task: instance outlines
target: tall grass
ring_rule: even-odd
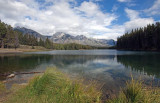
[[[99,103],[101,102],[100,97],[101,97],[101,93],[97,90],[96,89],[95,85],[91,85],[93,84],[87,86],[78,81],[71,81],[67,76],[53,68],[50,68],[46,70],[46,72],[42,75],[36,76],[32,79],[29,82],[27,86],[25,86],[11,95],[8,100],[7,103]]]
[[[137,80],[137,81],[132,78],[130,82],[129,80],[126,84],[126,87],[122,89],[121,89],[120,93],[118,97],[111,100],[108,100],[107,103],[160,103],[160,88],[157,87],[157,88],[148,87],[143,85],[142,82]]]
[[[56,69],[50,68],[48,68],[44,74],[36,76],[30,80],[28,84],[25,86],[14,86],[13,90],[11,91],[14,93],[7,97],[7,99],[6,103],[100,103],[102,102],[101,97],[101,93],[100,91],[96,89],[96,85],[92,83],[88,85],[84,85],[81,80],[70,80],[65,74],[60,72]],[[108,103],[160,103],[160,88],[156,87],[158,88],[148,87],[143,85],[142,81],[138,80],[140,81],[134,80],[133,77],[130,81],[126,82],[126,87],[121,89],[119,95],[111,100],[108,100],[104,101],[103,99],[103,102]],[[4,88],[4,85],[0,83],[0,87]]]
[[[6,92],[6,89],[4,83],[0,81],[0,94],[2,94],[5,90]]]

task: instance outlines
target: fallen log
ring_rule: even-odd
[[[43,73],[45,72],[19,72],[15,73],[8,73],[0,74],[1,77],[5,77],[10,78],[15,77],[15,75],[26,74],[32,74]]]
[[[41,73],[45,73],[43,72],[18,72],[20,73],[16,73],[16,75],[23,74],[32,74]]]
[[[11,74],[7,76],[7,78],[11,78],[15,77],[15,74]]]

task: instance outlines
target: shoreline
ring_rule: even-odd
[[[0,49],[0,54],[4,54],[17,53],[21,53],[24,52],[19,50],[15,49],[17,50],[13,49]]]
[[[12,48],[2,48],[4,49],[0,48],[0,54],[14,54],[26,52],[33,52],[44,51],[48,51],[50,50],[39,46],[34,46],[34,49],[31,48],[33,47],[24,45],[22,46],[21,47],[16,49]]]
[[[39,97],[43,97],[47,98],[51,95],[49,94],[52,93],[52,95],[55,95],[55,98],[51,97],[50,100],[59,102],[59,101],[63,101],[63,102],[67,100],[69,102],[65,102],[68,103],[71,101],[73,102],[88,103],[86,102],[93,103],[95,102],[100,103],[100,95],[101,95],[100,91],[97,90],[94,84],[84,85],[81,80],[74,80],[70,79],[67,75],[61,72],[55,68],[49,68],[43,73],[38,75],[34,75],[33,77],[29,79],[27,83],[17,84],[12,85],[12,88],[11,88],[5,92],[5,86],[4,89],[4,93],[8,93],[8,95],[4,95],[1,99],[0,97],[0,101],[5,102],[11,103],[16,101],[17,103],[21,102],[22,99],[27,98],[25,101],[28,103],[29,103],[30,100],[35,102],[38,100],[39,102],[36,103],[38,103],[41,101],[43,101],[42,99],[36,96],[37,95],[41,96]],[[32,96],[32,98],[28,97],[32,94],[29,93],[34,93]],[[46,87],[52,87],[50,88],[44,88]],[[91,89],[86,89],[88,88],[93,88]],[[2,85],[2,86],[4,85],[0,82]],[[54,92],[49,92],[51,91],[54,91]],[[56,99],[59,98],[61,99],[57,99],[59,100]],[[71,95],[74,94],[76,95]],[[63,98],[60,97],[65,97]],[[47,81],[49,82],[46,82]],[[43,91],[45,92],[42,92]]]
[[[102,87],[96,83],[98,82],[90,81],[87,83],[83,83],[85,82],[81,79],[70,79],[67,74],[64,73],[56,69],[57,68],[49,67],[43,74],[37,75],[33,77],[26,83],[18,84],[14,84],[10,90],[6,90],[5,86],[4,84],[0,82],[0,90],[2,91],[0,101],[1,102],[14,103],[12,102],[20,103],[25,98],[25,103],[30,103],[31,100],[35,103],[41,103],[44,99],[46,103],[57,101],[54,103],[64,102],[69,103],[73,102],[86,103],[104,103],[102,102],[109,103],[128,103],[128,101],[136,102],[137,103],[137,101],[141,103],[141,102],[148,101],[148,103],[154,102],[159,103],[160,99],[159,100],[160,93],[160,89],[159,87],[145,86],[141,80],[134,80],[133,76],[132,79],[126,82],[126,87],[123,87],[116,96],[113,94],[113,97],[107,98],[103,98],[103,94],[101,88]],[[54,96],[49,96],[52,95]]]

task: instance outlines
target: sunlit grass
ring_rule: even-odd
[[[36,76],[32,79],[30,81],[27,86],[25,86],[11,95],[10,97],[9,95],[9,101],[8,99],[7,103],[47,103],[99,103],[101,102],[100,97],[101,97],[101,93],[97,90],[96,89],[95,85],[91,84],[86,86],[87,85],[82,84],[82,82],[77,80],[78,81],[73,81],[68,78],[67,76],[53,68],[50,68],[46,70],[46,72],[42,75]]]
[[[121,89],[120,93],[118,97],[111,100],[108,100],[107,103],[160,103],[160,88],[156,87],[158,88],[148,87],[143,85],[142,82],[142,81],[135,80],[132,78],[130,82],[129,80],[126,84],[126,87],[122,89]]]

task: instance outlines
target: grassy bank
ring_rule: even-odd
[[[0,94],[4,92],[6,89],[4,83],[0,82]]]
[[[126,87],[121,89],[121,90],[118,96],[109,100],[101,100],[102,94],[97,88],[95,83],[89,83],[89,85],[84,85],[81,80],[72,80],[68,78],[65,74],[53,68],[48,68],[44,74],[40,75],[38,75],[32,78],[27,85],[15,85],[11,90],[11,91],[10,95],[5,98],[7,99],[3,102],[6,103],[22,103],[23,100],[23,103],[160,103],[160,88],[150,87],[144,86],[142,82],[131,79],[130,81],[126,82]],[[3,83],[0,83],[0,92],[5,90],[4,87]]]
[[[100,98],[101,94],[100,92],[96,90],[95,85],[84,85],[79,81],[72,81],[66,76],[62,73],[54,69],[49,69],[42,75],[36,76],[32,79],[29,81],[28,85],[23,87],[19,90],[15,92],[10,96],[8,98],[10,99],[6,102],[9,103],[22,103],[23,100],[23,103],[100,103]]]
[[[34,46],[34,47],[26,45],[20,45],[20,47],[16,49],[12,48],[0,48],[0,53],[16,53],[27,52],[31,52],[42,51],[46,51],[50,50],[40,46]]]

